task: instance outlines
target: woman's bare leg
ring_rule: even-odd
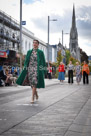
[[[35,92],[36,98],[37,101],[38,99],[38,95],[37,88]]]
[[[32,87],[32,99],[31,103],[34,103],[34,97],[36,94],[36,88],[34,87]]]

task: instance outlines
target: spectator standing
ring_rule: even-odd
[[[65,79],[65,67],[63,63],[64,62],[60,62],[60,64],[58,70],[59,71],[58,80],[60,80],[60,82],[63,82]]]
[[[51,79],[52,79],[52,68],[49,64],[48,69],[48,78]]]
[[[84,83],[89,84],[89,77],[88,77],[90,72],[88,64],[87,65],[86,61],[84,61],[84,64],[82,68],[83,81],[83,84],[86,84]]]
[[[78,84],[78,86],[81,80],[81,65],[80,67],[79,62],[76,62],[75,70],[76,76],[76,80]]]
[[[74,65],[73,66],[72,61],[70,61],[68,65],[68,82],[69,84],[73,84],[73,77]]]

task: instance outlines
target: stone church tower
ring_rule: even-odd
[[[72,26],[70,32],[70,40],[69,47],[71,55],[76,59],[80,61],[80,48],[78,46],[78,34],[76,26],[76,22],[75,13],[75,8],[73,4],[73,9],[72,22]]]

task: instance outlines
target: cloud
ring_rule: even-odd
[[[87,52],[89,52],[91,51],[91,37],[90,39],[91,33],[91,4],[90,0],[69,0],[67,3],[67,0],[59,1],[61,0],[23,0],[23,20],[26,20],[26,24],[28,25],[24,26],[29,30],[33,32],[35,35],[35,36],[39,38],[45,42],[47,42],[47,34],[48,20],[48,16],[50,16],[50,19],[55,19],[59,20],[55,22],[51,21],[50,22],[50,43],[53,44],[58,43],[59,39],[62,35],[62,31],[63,29],[65,34],[65,32],[69,33],[71,28],[72,20],[73,3],[75,3],[76,17],[77,21],[76,22],[78,32],[79,44],[83,49],[85,45],[86,46],[89,47]],[[0,0],[0,9],[19,21],[20,11],[20,0]],[[64,45],[65,43],[68,47],[69,45],[69,36],[64,35]],[[86,41],[83,40],[85,39]],[[89,50],[90,47],[90,51]],[[82,42],[83,41],[85,42]]]
[[[91,35],[91,6],[87,7],[86,6],[82,6],[82,7],[77,9],[76,11],[76,15],[77,19],[76,17],[77,23],[76,21],[77,27],[78,31],[79,29],[79,33],[81,36],[85,36],[89,38],[89,35]],[[55,22],[52,22],[50,21],[51,32],[60,32],[62,29],[66,31],[70,31],[71,26],[72,22],[72,10],[66,10],[68,9],[64,10],[64,12],[63,16],[55,14],[50,14],[50,18],[52,19],[56,19],[59,21]],[[46,31],[46,29],[48,24],[47,20],[48,21],[47,15],[46,17],[44,14],[44,16],[33,18],[32,19],[33,22],[35,26],[36,27],[42,30]]]
[[[20,13],[19,15],[20,9],[19,11],[20,7],[20,0],[0,0],[0,10],[1,10],[10,16],[19,21],[19,19]]]
[[[23,3],[28,4],[35,3],[33,2],[39,1],[41,0],[23,0]]]
[[[91,41],[90,41],[86,39],[81,39],[79,36],[79,41],[78,39],[79,43],[80,49],[81,47],[83,51],[87,53],[87,55],[91,55]]]
[[[63,30],[69,32],[67,31],[71,31],[70,30],[72,19],[72,12],[71,11],[67,11],[67,9],[64,13],[64,15],[62,16],[51,14],[50,15],[50,21],[49,22],[50,26],[50,30],[52,33],[56,32],[54,33],[58,33]],[[35,26],[40,29],[46,31],[48,26],[48,16],[43,16],[39,18],[33,18],[32,20]],[[53,19],[57,19],[57,21],[52,21]]]
[[[86,7],[88,6],[83,6],[79,8],[78,7],[77,14],[77,25],[79,32],[80,35],[85,38],[90,39],[91,35],[91,6]]]

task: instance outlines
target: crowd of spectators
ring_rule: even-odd
[[[7,66],[3,65],[5,66],[1,66],[0,69],[0,84],[1,88],[3,86],[9,86],[16,85],[16,81],[18,77],[19,73],[19,70],[18,69],[14,67]]]

